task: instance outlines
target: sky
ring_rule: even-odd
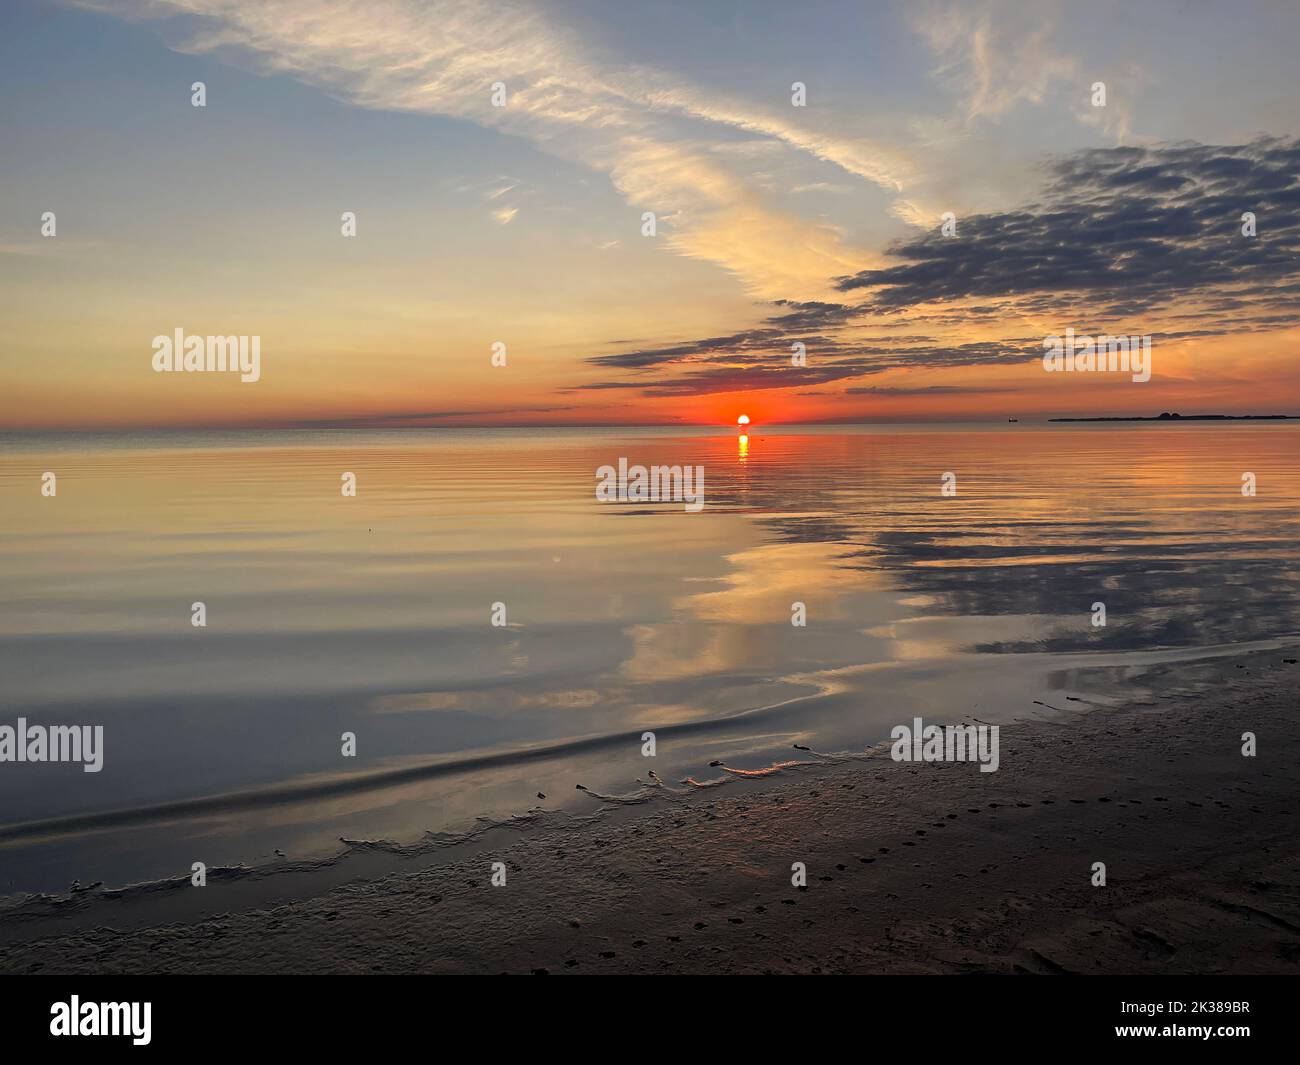
[[[736,423],[986,420],[1161,413],[1300,413],[1300,369],[1293,354],[1300,324],[1300,66],[1300,6],[1282,3],[1024,3],[550,2],[278,0],[10,0],[0,10],[0,429]],[[1044,339],[1067,332],[1151,336],[1151,375],[1045,372]],[[153,339],[184,334],[260,337],[260,376],[155,372]],[[356,236],[342,235],[344,211],[356,214]]]

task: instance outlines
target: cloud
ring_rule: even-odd
[[[654,348],[643,348],[627,352],[595,356],[587,360],[595,365],[631,369],[644,369],[656,366],[691,361],[707,356],[748,356],[761,361],[774,355],[779,347],[783,358],[789,359],[791,342],[798,340],[808,345],[836,345],[833,340],[814,331],[830,326],[842,324],[857,312],[847,305],[816,302],[802,303],[780,299],[772,304],[782,309],[782,313],[768,317],[761,325],[751,329],[721,336]]]
[[[917,396],[959,394],[965,395],[1003,393],[1012,390],[989,387],[975,387],[940,385],[900,387],[876,386],[857,386],[844,389],[845,394],[912,397]]]
[[[1041,104],[1057,82],[1080,83],[1076,58],[1053,47],[1052,38],[1055,33],[1054,5],[1040,0],[1030,14],[1022,7],[1001,3],[919,4],[910,9],[910,20],[941,62],[936,75],[943,81],[967,93],[964,105],[964,121],[999,118],[1021,103]]]
[[[629,377],[580,386],[584,389],[635,389],[649,397],[771,388],[802,388],[902,369],[1008,365],[1041,357],[1043,333],[1025,327],[1100,329],[1112,324],[1168,341],[1289,328],[1300,322],[1300,140],[1263,139],[1237,146],[1186,144],[1085,150],[1053,161],[1042,200],[1023,208],[962,218],[955,238],[933,232],[890,248],[887,265],[837,279],[839,292],[867,295],[866,302],[774,300],[774,313],[753,328],[703,339],[591,356],[591,365],[628,372]],[[1240,217],[1246,209],[1257,213],[1258,236],[1243,237]],[[791,342],[807,345],[808,366],[791,366]],[[852,394],[910,394],[860,386],[846,390]]]
[[[850,194],[854,191],[852,186],[844,184],[825,182],[815,182],[794,186],[791,191],[797,194],[813,192],[819,192],[846,195]]]
[[[957,237],[928,234],[889,249],[892,264],[838,279],[841,292],[868,291],[877,310],[974,298],[1012,300],[1031,313],[1052,313],[1089,304],[1094,315],[1129,316],[1176,303],[1190,293],[1272,299],[1277,285],[1300,277],[1300,140],[1265,139],[1237,146],[1183,145],[1090,149],[1059,160],[1050,168],[1053,179],[1042,202],[1022,209],[961,218]],[[1259,236],[1250,238],[1241,235],[1242,213],[1248,210],[1258,215]]]
[[[684,396],[770,389],[797,389],[871,376],[891,370],[911,368],[949,369],[963,366],[1004,365],[1041,358],[1041,337],[945,344],[928,342],[928,338],[915,336],[842,338],[821,337],[809,338],[807,366],[792,366],[788,332],[765,327],[742,333],[667,347],[590,358],[592,364],[633,371],[633,377],[585,383],[566,390],[570,392],[617,390],[637,390],[644,397]],[[674,377],[651,373],[672,367],[678,371]]]
[[[437,425],[450,420],[494,418],[515,418],[521,415],[549,414],[575,410],[573,406],[526,406],[512,407],[409,411],[381,412],[351,416],[293,420],[292,424],[299,428],[414,428]],[[283,422],[269,423],[280,426]]]
[[[844,137],[816,127],[815,121],[701,88],[667,72],[602,54],[578,41],[576,34],[531,5],[503,2],[379,0],[362,4],[341,0],[82,0],[83,5],[110,14],[155,22],[172,47],[188,53],[209,54],[265,72],[288,75],[360,107],[453,116],[527,140],[539,148],[606,174],[632,207],[673,219],[660,237],[678,253],[718,264],[737,275],[750,292],[764,297],[822,295],[829,277],[862,268],[872,257],[847,247],[831,227],[781,212],[763,200],[745,176],[727,167],[710,149],[744,131],[834,166],[892,192],[903,187],[908,164],[895,152],[859,136]],[[491,85],[506,85],[506,107],[492,106]]]

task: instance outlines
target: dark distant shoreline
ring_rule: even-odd
[[[1091,417],[1060,417],[1047,419],[1051,422],[1163,422],[1186,421],[1233,421],[1256,420],[1300,420],[1300,415],[1239,415],[1209,414],[1187,415],[1163,413],[1157,416],[1113,416]]]

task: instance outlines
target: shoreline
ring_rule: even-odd
[[[133,899],[130,920],[117,899],[93,899],[71,929],[56,916],[8,915],[0,925],[0,973],[259,972],[1278,972],[1300,972],[1300,742],[1291,719],[1300,672],[1292,652],[1267,650],[1236,658],[1162,666],[1142,678],[1157,704],[1104,707],[1002,726],[1000,771],[982,774],[975,763],[894,763],[884,750],[864,759],[797,769],[760,787],[672,796],[607,817],[493,830],[456,852],[371,877],[353,867],[345,880],[291,899],[185,920],[160,892]],[[807,888],[791,887],[791,863],[807,865]],[[1240,754],[1244,730],[1259,738],[1256,758]],[[1090,885],[1092,863],[1106,862],[1107,886]],[[507,884],[491,887],[492,861],[505,863]]]

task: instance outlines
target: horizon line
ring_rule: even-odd
[[[363,430],[410,431],[481,429],[677,429],[716,428],[734,432],[739,426],[728,422],[527,422],[511,423],[473,422],[461,424],[391,425],[344,421],[324,423],[304,422],[276,424],[152,425],[89,427],[0,427],[0,436],[31,436],[65,434],[114,435],[138,433],[267,432],[337,432]],[[1070,422],[1150,421],[1160,423],[1191,420],[1300,420],[1300,414],[1275,413],[1163,412],[1150,415],[1012,415],[977,418],[912,418],[832,419],[751,423],[745,428],[751,433],[761,428],[881,425],[923,425],[1044,424]]]

